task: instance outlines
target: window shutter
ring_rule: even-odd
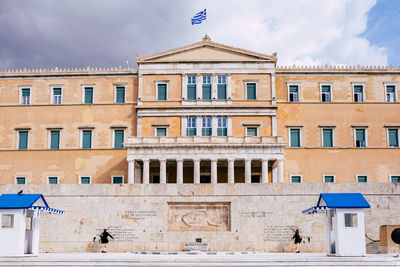
[[[59,131],[51,131],[51,141],[50,148],[53,149],[59,149],[60,133]]]
[[[82,134],[82,148],[86,149],[90,149],[91,147],[91,141],[92,135],[92,131],[83,131]]]
[[[165,128],[157,128],[156,130],[156,134],[158,135],[155,135],[160,137],[161,136],[167,136],[167,129]]]
[[[256,84],[254,83],[247,83],[247,99],[250,100],[255,100],[256,98]]]
[[[92,104],[93,102],[93,87],[85,87],[84,91],[85,91],[84,99],[84,103],[87,104]]]
[[[28,96],[26,97],[30,96],[30,89],[22,89],[22,96]]]
[[[323,129],[323,146],[326,147],[332,147],[333,145],[332,130],[330,129]]]
[[[157,100],[161,100],[162,101],[167,100],[167,85],[165,84],[157,84],[157,88],[158,92],[157,91],[158,96]]]
[[[226,84],[218,84],[217,89],[218,87],[218,93],[217,98],[220,100],[225,100],[226,98]]]
[[[125,87],[116,87],[116,103],[124,103],[125,101]]]
[[[363,86],[354,86],[354,93],[362,93],[363,89]]]
[[[187,99],[190,100],[196,100],[196,85],[194,84],[188,84],[187,87]]]
[[[63,89],[59,88],[53,88],[53,95],[57,96],[55,95],[61,95],[61,90]]]
[[[290,141],[291,147],[300,147],[300,130],[298,129],[291,129],[290,132],[290,136],[291,140]]]
[[[211,100],[211,85],[209,84],[203,84],[202,87],[202,96],[203,100]]]
[[[356,140],[359,141],[365,141],[365,130],[363,129],[356,129]]]
[[[396,129],[389,129],[389,134],[388,132],[389,138],[389,146],[393,147],[397,147],[399,146],[398,137],[398,130]]]
[[[123,148],[124,135],[124,131],[122,130],[114,130],[114,147],[115,149],[119,149]]]
[[[28,145],[28,131],[20,131],[19,134],[19,149],[27,149]]]

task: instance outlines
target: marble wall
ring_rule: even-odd
[[[358,184],[350,183],[332,184],[308,183],[306,184],[213,184],[152,184],[148,185],[140,184],[107,185],[103,184],[79,185],[0,185],[0,193],[15,193],[22,189],[27,193],[43,193],[50,207],[65,210],[65,215],[42,214],[41,219],[40,248],[41,252],[73,252],[100,251],[101,247],[98,240],[103,228],[109,228],[110,233],[114,238],[107,246],[108,251],[122,252],[143,251],[182,251],[185,244],[200,238],[207,243],[212,251],[243,251],[294,252],[293,229],[299,228],[306,242],[302,244],[302,252],[325,252],[325,214],[303,215],[301,211],[315,205],[321,192],[361,192],[371,205],[371,209],[366,210],[366,233],[373,239],[379,239],[379,226],[384,225],[400,225],[400,185],[391,183],[376,183]]]

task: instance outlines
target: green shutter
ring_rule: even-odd
[[[196,133],[197,129],[195,128],[187,128],[187,136],[196,136]]]
[[[217,136],[227,136],[227,128],[218,128],[217,131]]]
[[[365,141],[365,130],[363,129],[356,129],[356,140],[359,141]]]
[[[62,89],[60,88],[53,88],[53,94],[54,96],[58,95],[62,95],[61,94]]]
[[[19,149],[23,150],[28,148],[28,131],[19,131]]]
[[[334,176],[324,176],[324,182],[327,183],[334,183]]]
[[[114,130],[114,148],[117,149],[121,149],[123,148],[124,136],[124,130]]]
[[[51,141],[50,148],[53,149],[59,149],[60,133],[60,131],[51,131]]]
[[[210,128],[202,128],[202,136],[211,136],[212,134],[212,129]]]
[[[395,93],[395,86],[386,86],[387,93]]]
[[[360,183],[366,183],[367,181],[367,176],[357,176],[357,182]]]
[[[254,83],[247,83],[247,100],[255,100],[256,98],[256,84]]]
[[[194,84],[188,84],[187,87],[187,99],[190,100],[196,100],[196,85]]]
[[[300,129],[290,129],[290,146],[293,147],[300,147]]]
[[[82,131],[82,148],[85,149],[90,149],[91,147],[92,131],[88,131],[89,130],[85,131]]]
[[[24,96],[29,97],[30,95],[30,89],[22,89],[22,96]]]
[[[203,84],[202,87],[202,99],[205,100],[211,100],[211,85],[209,84]]]
[[[156,136],[160,137],[165,136],[167,136],[167,129],[165,128],[157,128],[156,131]]]
[[[218,84],[217,87],[218,91],[218,95],[217,96],[218,100],[225,100],[226,98],[226,84]]]
[[[81,177],[81,184],[90,184],[90,177]]]
[[[322,87],[322,92],[324,92],[329,93],[330,91],[330,89],[331,87],[327,85],[323,86]]]
[[[116,87],[116,103],[125,103],[125,87]]]
[[[398,130],[396,129],[390,129],[388,130],[389,132],[388,131],[389,139],[389,146],[394,147],[398,147],[399,145],[398,134]]]
[[[330,129],[323,129],[323,147],[333,147],[333,141],[332,130]]]
[[[157,93],[158,97],[157,95],[157,100],[159,100],[163,101],[167,100],[167,85],[165,84],[157,84],[157,91],[158,89]]]
[[[362,93],[363,91],[363,86],[354,86],[354,93]]]
[[[16,180],[17,180],[17,184],[26,184],[26,180],[25,177],[17,177]]]
[[[400,183],[400,176],[391,176],[391,182],[398,183]]]
[[[87,104],[92,104],[93,102],[93,87],[85,87],[84,92],[85,92],[84,95],[84,103]]]
[[[49,177],[49,184],[58,184],[58,177]]]
[[[123,184],[123,177],[119,177],[121,176],[117,177],[113,177],[113,184]]]
[[[291,183],[301,183],[301,176],[291,176]]]
[[[247,136],[257,136],[257,128],[255,127],[248,127],[247,130]]]

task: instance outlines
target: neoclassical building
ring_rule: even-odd
[[[331,183],[400,182],[399,138],[400,118],[399,92],[400,67],[279,67],[277,54],[267,55],[216,43],[206,36],[200,42],[148,56],[137,56],[138,69],[108,68],[24,70],[0,70],[0,184],[31,184],[162,183]]]

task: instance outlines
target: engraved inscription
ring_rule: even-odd
[[[123,217],[127,219],[142,220],[154,217],[157,217],[157,211],[153,210],[126,210]]]
[[[171,231],[230,231],[230,203],[213,202],[207,203],[200,202],[202,203],[168,203],[168,230]]]
[[[274,212],[268,211],[243,211],[241,212],[240,213],[240,217],[243,218],[266,218],[267,216],[272,214]]]
[[[298,226],[282,225],[284,226],[278,225],[269,225],[271,226],[266,226],[266,228],[264,228],[264,241],[269,241],[282,242],[291,241],[294,234],[294,232],[297,227]]]
[[[108,232],[114,237],[113,241],[120,242],[133,241],[137,241],[135,240],[139,239],[135,232],[137,230],[133,228],[127,228],[120,226],[112,226],[108,228]],[[99,228],[95,230],[100,233],[104,230]]]

